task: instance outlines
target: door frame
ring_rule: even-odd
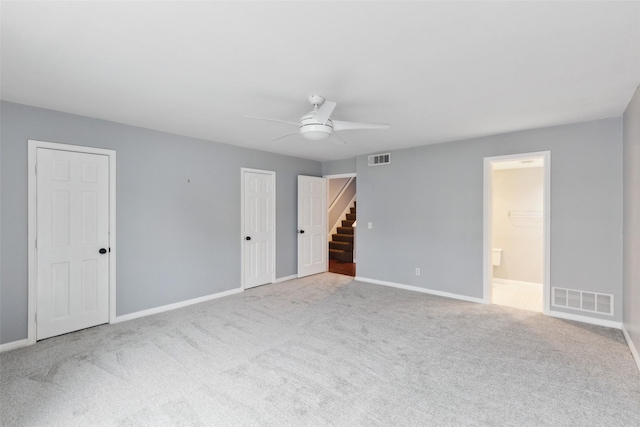
[[[241,216],[240,241],[243,242],[246,235],[245,232],[245,172],[258,173],[268,175],[270,175],[273,185],[273,196],[274,202],[271,207],[271,217],[273,222],[272,227],[272,243],[271,247],[273,263],[271,275],[271,283],[275,283],[276,279],[276,265],[277,261],[276,254],[276,226],[277,222],[276,213],[277,192],[276,183],[276,172],[274,171],[265,170],[241,167]],[[241,290],[245,291],[245,251],[244,246],[241,242]]]
[[[353,172],[354,173],[335,174],[323,175],[324,178],[331,179],[348,178],[353,177],[357,177],[357,173]]]
[[[34,344],[36,340],[37,276],[37,253],[36,249],[37,227],[37,182],[36,171],[37,149],[41,148],[54,150],[103,155],[107,156],[109,161],[109,246],[111,251],[109,255],[109,277],[108,281],[109,291],[109,323],[114,323],[116,319],[116,256],[117,252],[116,245],[116,150],[34,140],[28,140],[28,317],[27,344]]]
[[[484,157],[483,221],[483,303],[492,304],[492,287],[493,269],[492,256],[493,251],[492,236],[492,216],[493,212],[492,205],[492,164],[500,162],[518,160],[524,160],[543,157],[543,275],[543,314],[548,315],[550,308],[551,285],[550,280],[550,249],[551,237],[550,214],[551,188],[551,151],[541,151],[489,157]]]

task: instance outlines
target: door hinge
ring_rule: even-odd
[[[35,243],[35,247],[37,250],[38,246],[38,242],[36,238]]]
[[[37,163],[34,167],[34,172],[37,176]]]

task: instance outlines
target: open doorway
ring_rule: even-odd
[[[485,159],[485,301],[492,303],[527,310],[546,313],[548,305],[549,261],[549,152],[494,157]]]
[[[328,254],[329,264],[328,271],[355,277],[356,265],[356,239],[357,221],[356,178],[355,174],[325,176],[327,180],[328,232]]]

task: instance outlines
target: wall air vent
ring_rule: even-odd
[[[376,166],[381,165],[390,164],[390,153],[385,153],[387,154],[380,154],[372,155],[368,156],[368,166]]]
[[[607,315],[614,315],[613,304],[613,295],[607,294],[560,288],[554,287],[553,290],[552,306],[561,307]]]

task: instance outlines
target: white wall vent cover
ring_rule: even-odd
[[[610,294],[606,294],[584,291],[567,289],[554,287],[553,292],[552,305],[555,306],[596,313],[600,314],[613,315],[613,304],[614,296]]]
[[[375,166],[379,165],[390,164],[390,153],[386,153],[384,154],[380,154],[372,155],[368,156],[368,166]]]

